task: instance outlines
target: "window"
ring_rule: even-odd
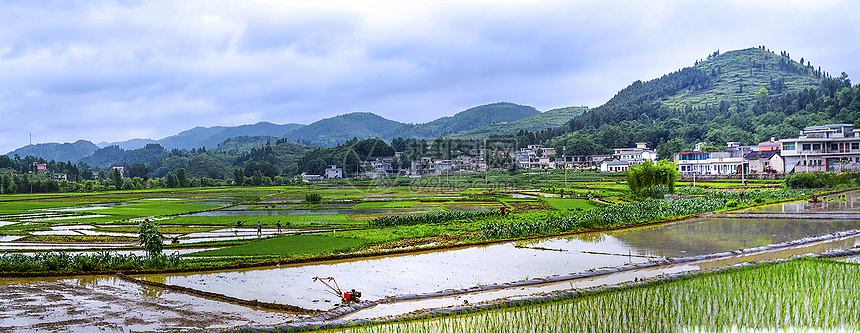
[[[852,142],[851,145],[851,150],[860,150],[860,143],[856,142]]]
[[[837,143],[834,143],[830,144],[830,150],[833,151],[838,151],[839,149],[839,145]]]
[[[807,151],[811,149],[811,145],[809,144],[803,144],[802,146],[802,150]]]
[[[815,150],[820,150],[821,148],[821,144],[813,144],[813,145],[812,149]]]
[[[786,142],[784,143],[783,144],[783,149],[781,150],[795,150],[795,143],[793,142]]]

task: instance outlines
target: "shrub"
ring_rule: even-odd
[[[729,208],[737,207],[738,206],[738,202],[734,200],[727,201],[725,206]]]
[[[312,203],[318,203],[322,201],[322,197],[320,194],[314,193],[310,193],[305,196],[305,202]]]
[[[668,186],[663,184],[655,185],[642,190],[638,193],[639,197],[643,198],[662,199],[665,194],[669,194],[671,192]]]
[[[140,229],[139,240],[141,245],[149,256],[155,256],[161,254],[163,246],[163,236],[158,229],[157,225],[146,218],[140,225]]]

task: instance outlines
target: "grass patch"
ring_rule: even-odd
[[[576,209],[587,210],[598,208],[591,201],[586,199],[558,198],[545,198],[544,201],[551,207],[560,210],[578,210]]]

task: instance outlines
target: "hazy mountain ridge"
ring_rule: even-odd
[[[16,155],[22,157],[30,155],[44,158],[45,160],[64,161],[76,161],[83,157],[93,154],[99,147],[87,140],[79,140],[73,143],[41,143],[28,145],[9,152],[5,155],[12,157]]]
[[[514,121],[489,125],[474,129],[459,132],[447,136],[453,138],[485,138],[495,134],[497,135],[516,134],[519,130],[538,131],[561,126],[572,118],[590,109],[585,106],[575,106],[555,109],[539,113],[532,116]]]

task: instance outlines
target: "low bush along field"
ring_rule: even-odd
[[[361,248],[366,242],[359,239],[337,237],[333,235],[294,235],[268,239],[258,242],[221,249],[199,252],[188,255],[191,256],[264,256],[271,255],[289,257],[297,257],[353,250]]]

